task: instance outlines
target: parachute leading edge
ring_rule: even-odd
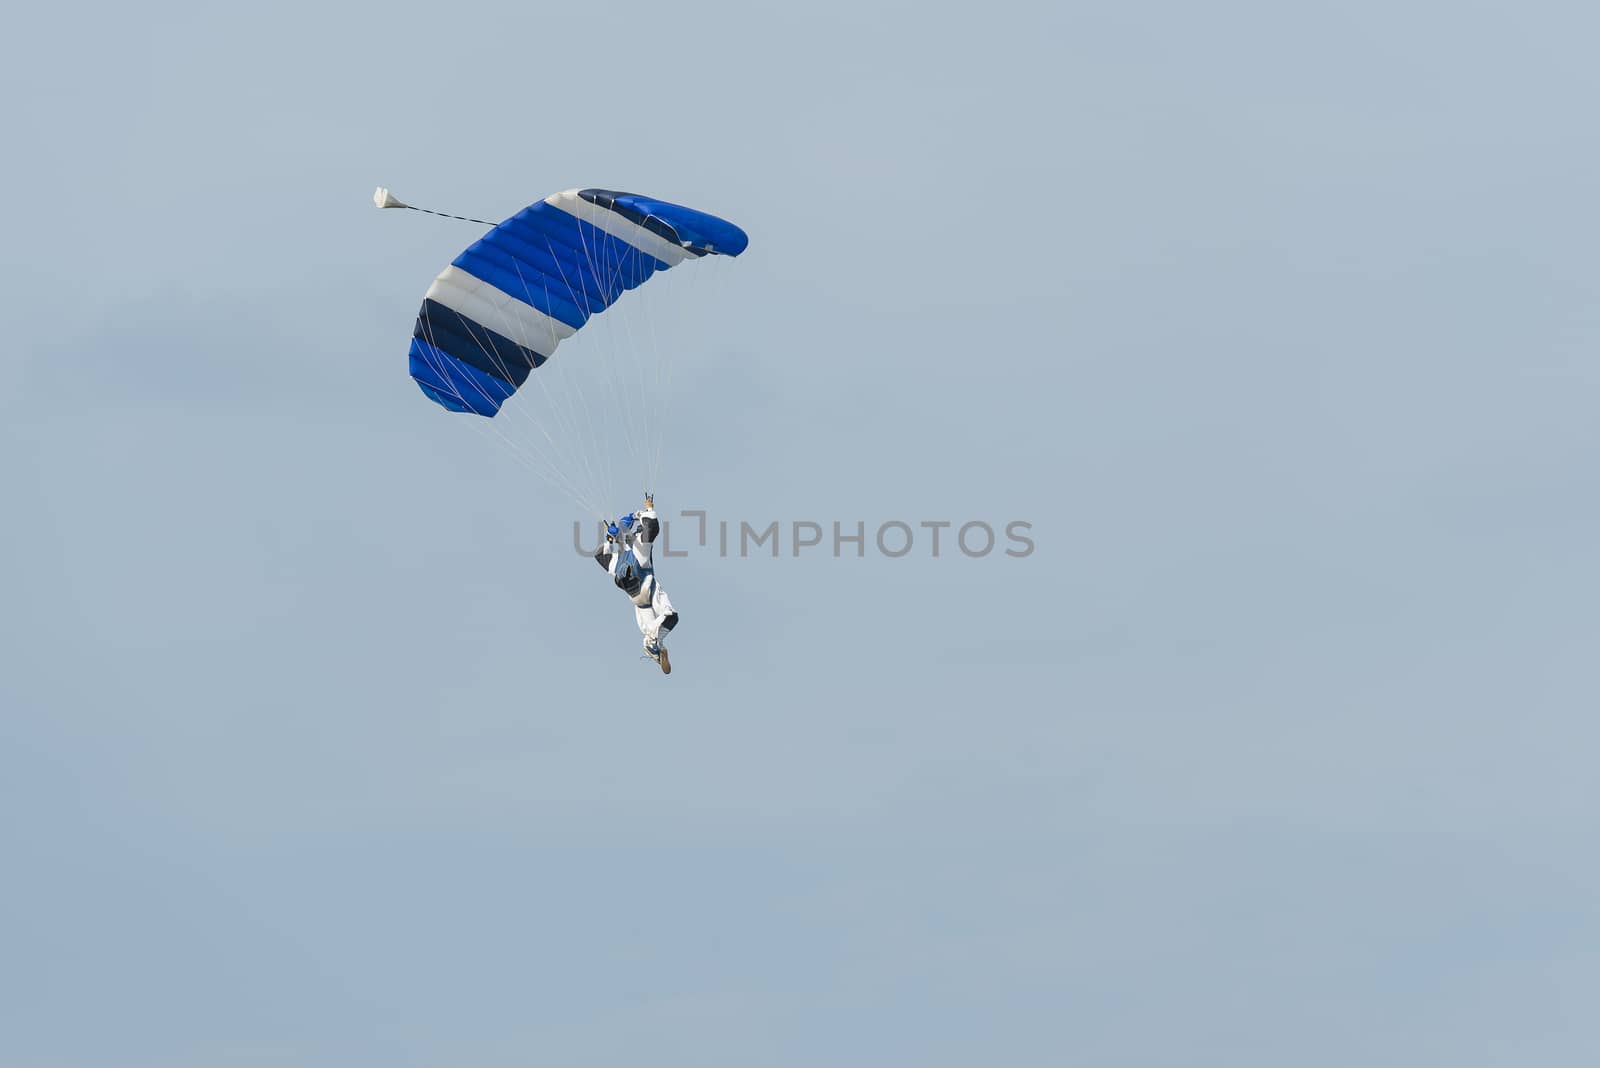
[[[429,398],[449,410],[493,417],[520,385],[554,353],[559,343],[658,271],[707,254],[737,256],[747,248],[749,238],[739,227],[713,215],[644,196],[598,189],[559,192],[526,208],[496,226],[452,261],[428,290],[417,319],[409,354],[411,375]],[[380,207],[403,206],[383,189],[375,199]]]

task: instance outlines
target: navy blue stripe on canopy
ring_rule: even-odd
[[[741,228],[714,215],[668,202],[636,194],[599,189],[584,189],[577,194],[584,200],[607,208],[669,240],[695,255],[714,254],[737,256],[748,248],[748,236]]]
[[[523,346],[431,299],[425,299],[414,328],[414,337],[427,342],[457,359],[513,386],[520,386],[533,368],[543,363],[547,357]]]

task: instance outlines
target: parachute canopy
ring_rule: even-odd
[[[748,236],[733,223],[700,211],[640,195],[597,189],[563,191],[533,204],[493,228],[441,271],[427,292],[417,318],[410,350],[410,375],[428,397],[449,410],[490,417],[554,353],[559,343],[657,271],[709,254],[737,256],[747,248]]]

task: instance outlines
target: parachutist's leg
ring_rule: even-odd
[[[679,617],[664,591],[657,584],[652,606],[656,614],[656,625],[657,629],[656,642],[659,655],[659,663],[664,673],[670,673],[671,667],[665,643],[666,637],[678,623]]]
[[[642,632],[644,650],[660,667],[664,674],[671,672],[671,663],[663,640],[676,624],[678,617],[671,604],[670,600],[652,575],[647,579],[648,587],[644,592],[649,598],[643,606],[636,605],[636,618]]]
[[[658,634],[658,639],[664,639],[666,634],[678,623],[678,615],[673,607],[669,597],[658,582],[653,593],[651,608],[656,618],[656,626]]]
[[[650,603],[644,607],[636,607],[636,619],[642,632],[647,650],[664,639],[676,624],[679,619],[669,599],[658,583],[652,582],[653,588]]]

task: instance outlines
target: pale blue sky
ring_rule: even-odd
[[[7,31],[1,287],[12,333],[0,359],[0,1066],[634,1066],[1377,1066],[1581,1064],[1600,1060],[1596,749],[1599,401],[1595,16],[1582,4],[810,4],[784,11],[736,3],[545,8],[518,4],[31,7]],[[573,185],[632,189],[718,211],[749,229],[752,250],[670,315],[678,372],[662,504],[757,520],[1031,520],[1040,551],[1028,559],[675,559],[662,572],[684,617],[670,680],[639,663],[629,607],[569,547],[572,507],[415,391],[404,352],[421,290],[474,229],[370,207],[378,183],[417,203],[491,218]]]

